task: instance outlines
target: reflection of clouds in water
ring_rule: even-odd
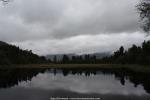
[[[106,75],[100,74],[96,75],[92,75],[88,77],[84,75],[79,76],[77,75],[71,75],[71,74],[67,76],[63,76],[62,74],[57,74],[56,76],[52,73],[45,73],[43,74],[39,74],[30,81],[25,82],[20,82],[18,86],[18,87],[33,88],[47,89],[49,90],[62,89],[76,92],[83,93],[92,93],[109,94],[114,94],[129,95],[133,94],[134,95],[142,95],[147,94],[144,90],[142,86],[140,84],[139,86],[135,88],[134,85],[127,80],[126,81],[125,86],[121,85],[120,81],[116,80],[114,76],[110,75]]]

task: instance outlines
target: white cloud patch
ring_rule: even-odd
[[[145,40],[143,39],[147,40],[150,39],[150,37],[145,37],[145,34],[141,34],[141,33],[136,32],[132,34],[123,33],[119,34],[108,34],[90,35],[82,35],[66,39],[60,39],[62,40],[57,39],[49,40],[28,41],[20,42],[13,42],[11,43],[19,46],[24,49],[28,48],[29,49],[33,50],[33,52],[41,55],[52,54],[56,54],[73,53],[79,54],[86,53],[104,52],[111,52],[117,50],[121,45],[125,47],[127,50],[127,48],[132,46],[132,44],[136,44],[139,45]]]

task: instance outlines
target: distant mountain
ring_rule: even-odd
[[[86,54],[79,55],[75,54],[56,54],[54,55],[46,55],[46,58],[51,60],[52,61],[53,61],[55,56],[56,56],[57,61],[61,61],[64,55],[67,55],[70,59],[74,56],[82,56],[84,59],[85,55],[88,55]],[[111,54],[110,52],[105,52],[101,53],[97,53],[89,54],[91,56],[96,56],[97,59],[100,59],[104,57],[108,57],[112,55]]]
[[[33,64],[40,63],[44,63],[49,62],[44,58],[46,57],[40,57],[37,55],[31,52],[33,51],[29,50],[23,50],[18,47],[17,47],[13,45],[11,45],[2,41],[0,41],[0,65],[13,64]]]

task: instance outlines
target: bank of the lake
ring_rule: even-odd
[[[1,69],[5,68],[3,69],[8,68],[6,69],[10,68],[8,69],[19,68],[32,68],[32,69],[36,68],[34,69],[39,68],[57,68],[72,69],[80,68],[87,69],[107,69],[120,70],[120,69],[124,70],[128,70],[136,72],[149,73],[150,73],[150,65],[131,65],[115,64],[28,64],[24,65],[20,64],[18,65],[1,65],[0,67]]]

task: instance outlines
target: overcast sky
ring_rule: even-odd
[[[85,53],[104,52],[113,51],[117,49],[122,45],[127,48],[134,44],[139,44],[145,40],[149,39],[149,37],[146,37],[144,33],[141,31],[139,21],[139,16],[135,7],[140,0],[13,0],[7,4],[0,4],[0,40],[16,45],[23,49],[31,49],[35,53],[42,55],[51,54],[72,53],[76,53],[80,54]]]

